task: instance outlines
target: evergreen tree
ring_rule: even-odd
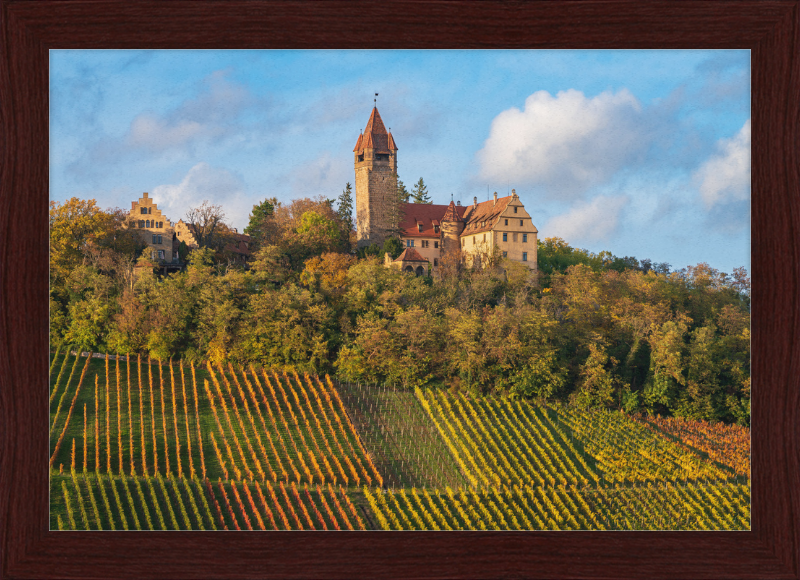
[[[432,204],[432,201],[428,193],[427,188],[425,185],[422,176],[419,180],[414,186],[411,195],[413,203],[424,204]]]
[[[275,228],[274,227],[274,214],[275,210],[280,204],[275,197],[265,200],[254,206],[249,217],[249,225],[242,231],[246,234],[252,237],[257,244],[263,244]]]
[[[397,188],[399,200],[404,203],[408,203],[411,195],[402,181],[398,177],[397,184]]]
[[[349,181],[338,199],[338,203],[337,214],[345,227],[348,234],[355,228],[352,214],[353,210],[352,187]]]

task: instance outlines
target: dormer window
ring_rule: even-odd
[[[439,226],[434,226],[434,233],[439,233]]]
[[[422,223],[418,223],[418,231],[420,234],[423,230],[423,225]]]

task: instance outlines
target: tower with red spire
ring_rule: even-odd
[[[365,129],[358,138],[354,151],[356,210],[356,225],[358,246],[362,247],[373,243],[382,244],[388,236],[397,235],[400,221],[397,187],[397,147],[391,134],[387,131],[376,107],[374,107]]]

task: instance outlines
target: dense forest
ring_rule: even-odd
[[[458,391],[551,401],[564,400],[586,407],[600,407],[750,425],[750,340],[749,281],[743,268],[728,276],[705,264],[672,272],[667,264],[576,249],[557,237],[538,242],[538,276],[524,267],[491,255],[476,268],[465,268],[457,259],[445,260],[437,278],[411,276],[383,266],[384,250],[395,256],[402,250],[399,240],[355,253],[350,186],[338,200],[301,199],[284,206],[273,198],[254,207],[246,233],[253,237],[253,258],[245,269],[225,254],[225,236],[231,232],[218,205],[204,207],[212,219],[193,225],[206,229],[202,248],[180,250],[187,263],[183,270],[163,277],[134,233],[124,227],[125,211],[99,209],[93,199],[51,203],[51,278],[50,311],[52,343],[95,352],[142,353],[156,359],[223,360],[340,376],[342,380],[391,383],[408,387],[444,386]]]

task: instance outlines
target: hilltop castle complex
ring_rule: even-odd
[[[399,237],[405,249],[397,259],[386,258],[386,265],[421,275],[436,272],[445,253],[454,255],[470,266],[497,251],[505,258],[537,270],[537,229],[514,189],[509,196],[499,198],[495,192],[493,199],[479,203],[476,196],[472,205],[467,206],[451,201],[449,205],[406,203],[399,199],[397,171],[397,147],[391,133],[387,131],[376,106],[354,148],[356,231],[358,246],[382,245],[388,237]],[[165,271],[182,267],[178,253],[181,241],[190,249],[198,246],[192,226],[180,220],[176,223],[170,222],[146,192],[142,197],[132,203],[127,227],[135,228],[149,248],[151,257]],[[234,231],[228,237],[225,249],[234,259],[244,263],[250,255],[250,238]]]
[[[363,132],[359,135],[354,151],[357,238],[360,248],[374,243],[381,244],[389,237],[398,235],[406,248],[396,260],[387,259],[387,264],[420,274],[437,269],[443,253],[459,248],[466,263],[471,264],[477,259],[490,254],[497,248],[506,259],[526,265],[534,271],[537,267],[537,230],[514,189],[510,196],[498,198],[496,191],[492,200],[479,203],[476,196],[471,206],[465,206],[451,201],[449,205],[406,203],[400,201],[397,189],[397,147],[391,133],[387,131],[375,106]]]

